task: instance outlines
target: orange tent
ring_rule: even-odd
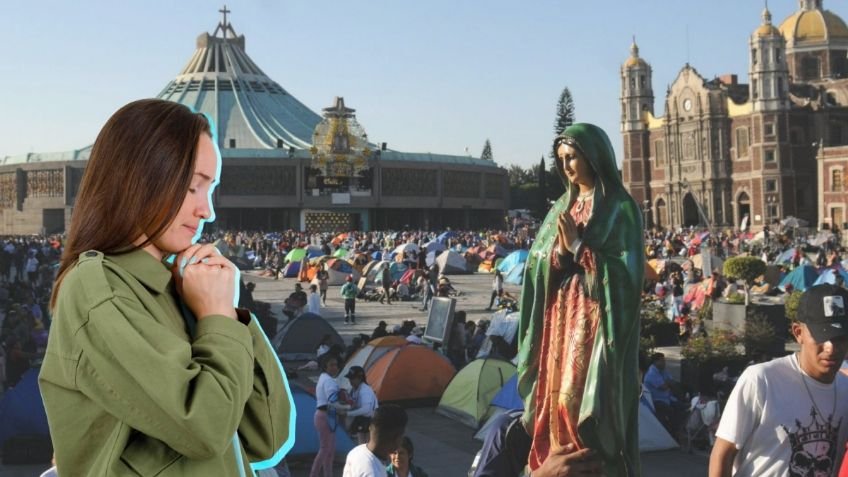
[[[380,402],[415,400],[439,400],[456,372],[452,364],[444,357],[426,346],[413,344],[391,350],[374,363],[367,371],[367,381],[376,394]]]
[[[341,372],[337,375],[336,380],[341,388],[350,389],[351,386],[346,376],[351,367],[356,366],[360,366],[367,371],[372,365],[388,352],[392,349],[409,344],[404,336],[389,335],[369,341],[365,346],[361,348],[349,358]]]
[[[331,242],[331,244],[337,247],[346,239],[350,236],[346,233],[341,233],[336,236]]]

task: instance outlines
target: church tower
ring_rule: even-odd
[[[640,205],[646,200],[650,200],[649,134],[645,115],[649,113],[653,114],[654,97],[652,89],[652,68],[644,59],[639,57],[639,50],[634,39],[631,49],[631,55],[621,67],[621,129],[624,140],[624,151],[622,177],[629,192]]]
[[[786,58],[786,45],[784,37],[772,23],[772,16],[766,6],[762,14],[762,24],[752,35],[750,39],[749,75],[750,81],[750,100],[755,112],[767,112],[783,110],[788,108],[789,73]]]

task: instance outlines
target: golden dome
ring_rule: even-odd
[[[778,35],[782,34],[779,29],[774,26],[770,24],[763,24],[756,30],[754,34],[759,37]]]
[[[647,63],[641,58],[632,56],[627,59],[625,63],[625,67],[646,66],[647,66]]]
[[[797,42],[821,42],[834,39],[848,39],[848,25],[838,16],[829,11],[815,9],[797,12],[784,20],[779,29],[790,46]]]

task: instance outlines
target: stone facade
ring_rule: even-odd
[[[848,31],[841,19],[821,9],[821,2],[808,2],[801,0],[801,10],[784,22],[779,29],[773,26],[768,10],[763,12],[762,23],[749,40],[749,84],[739,83],[735,74],[707,80],[687,63],[666,92],[663,117],[653,115],[654,96],[651,87],[651,66],[639,56],[636,44],[621,70],[622,90],[623,179],[627,188],[642,207],[647,223],[668,228],[694,225],[718,227],[739,227],[744,223],[756,230],[783,217],[796,216],[816,224],[829,217],[815,192],[823,182],[817,173],[817,152],[820,147],[837,147],[848,143],[848,83],[840,62],[825,62],[811,78],[812,67],[799,74],[798,65],[812,55],[848,55]],[[828,28],[821,41],[811,43],[809,31],[802,42],[799,30],[790,24],[802,15],[820,15],[824,18],[836,18],[840,24],[827,23],[821,28]]]

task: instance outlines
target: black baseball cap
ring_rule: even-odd
[[[817,343],[822,343],[848,335],[848,313],[845,308],[848,304],[848,290],[832,284],[822,284],[807,289],[800,298],[797,310],[797,320],[806,325],[810,333]]]
[[[352,366],[349,370],[348,372],[345,376],[345,378],[349,379],[353,377],[357,377],[364,378],[366,375],[364,368],[360,366]]]

